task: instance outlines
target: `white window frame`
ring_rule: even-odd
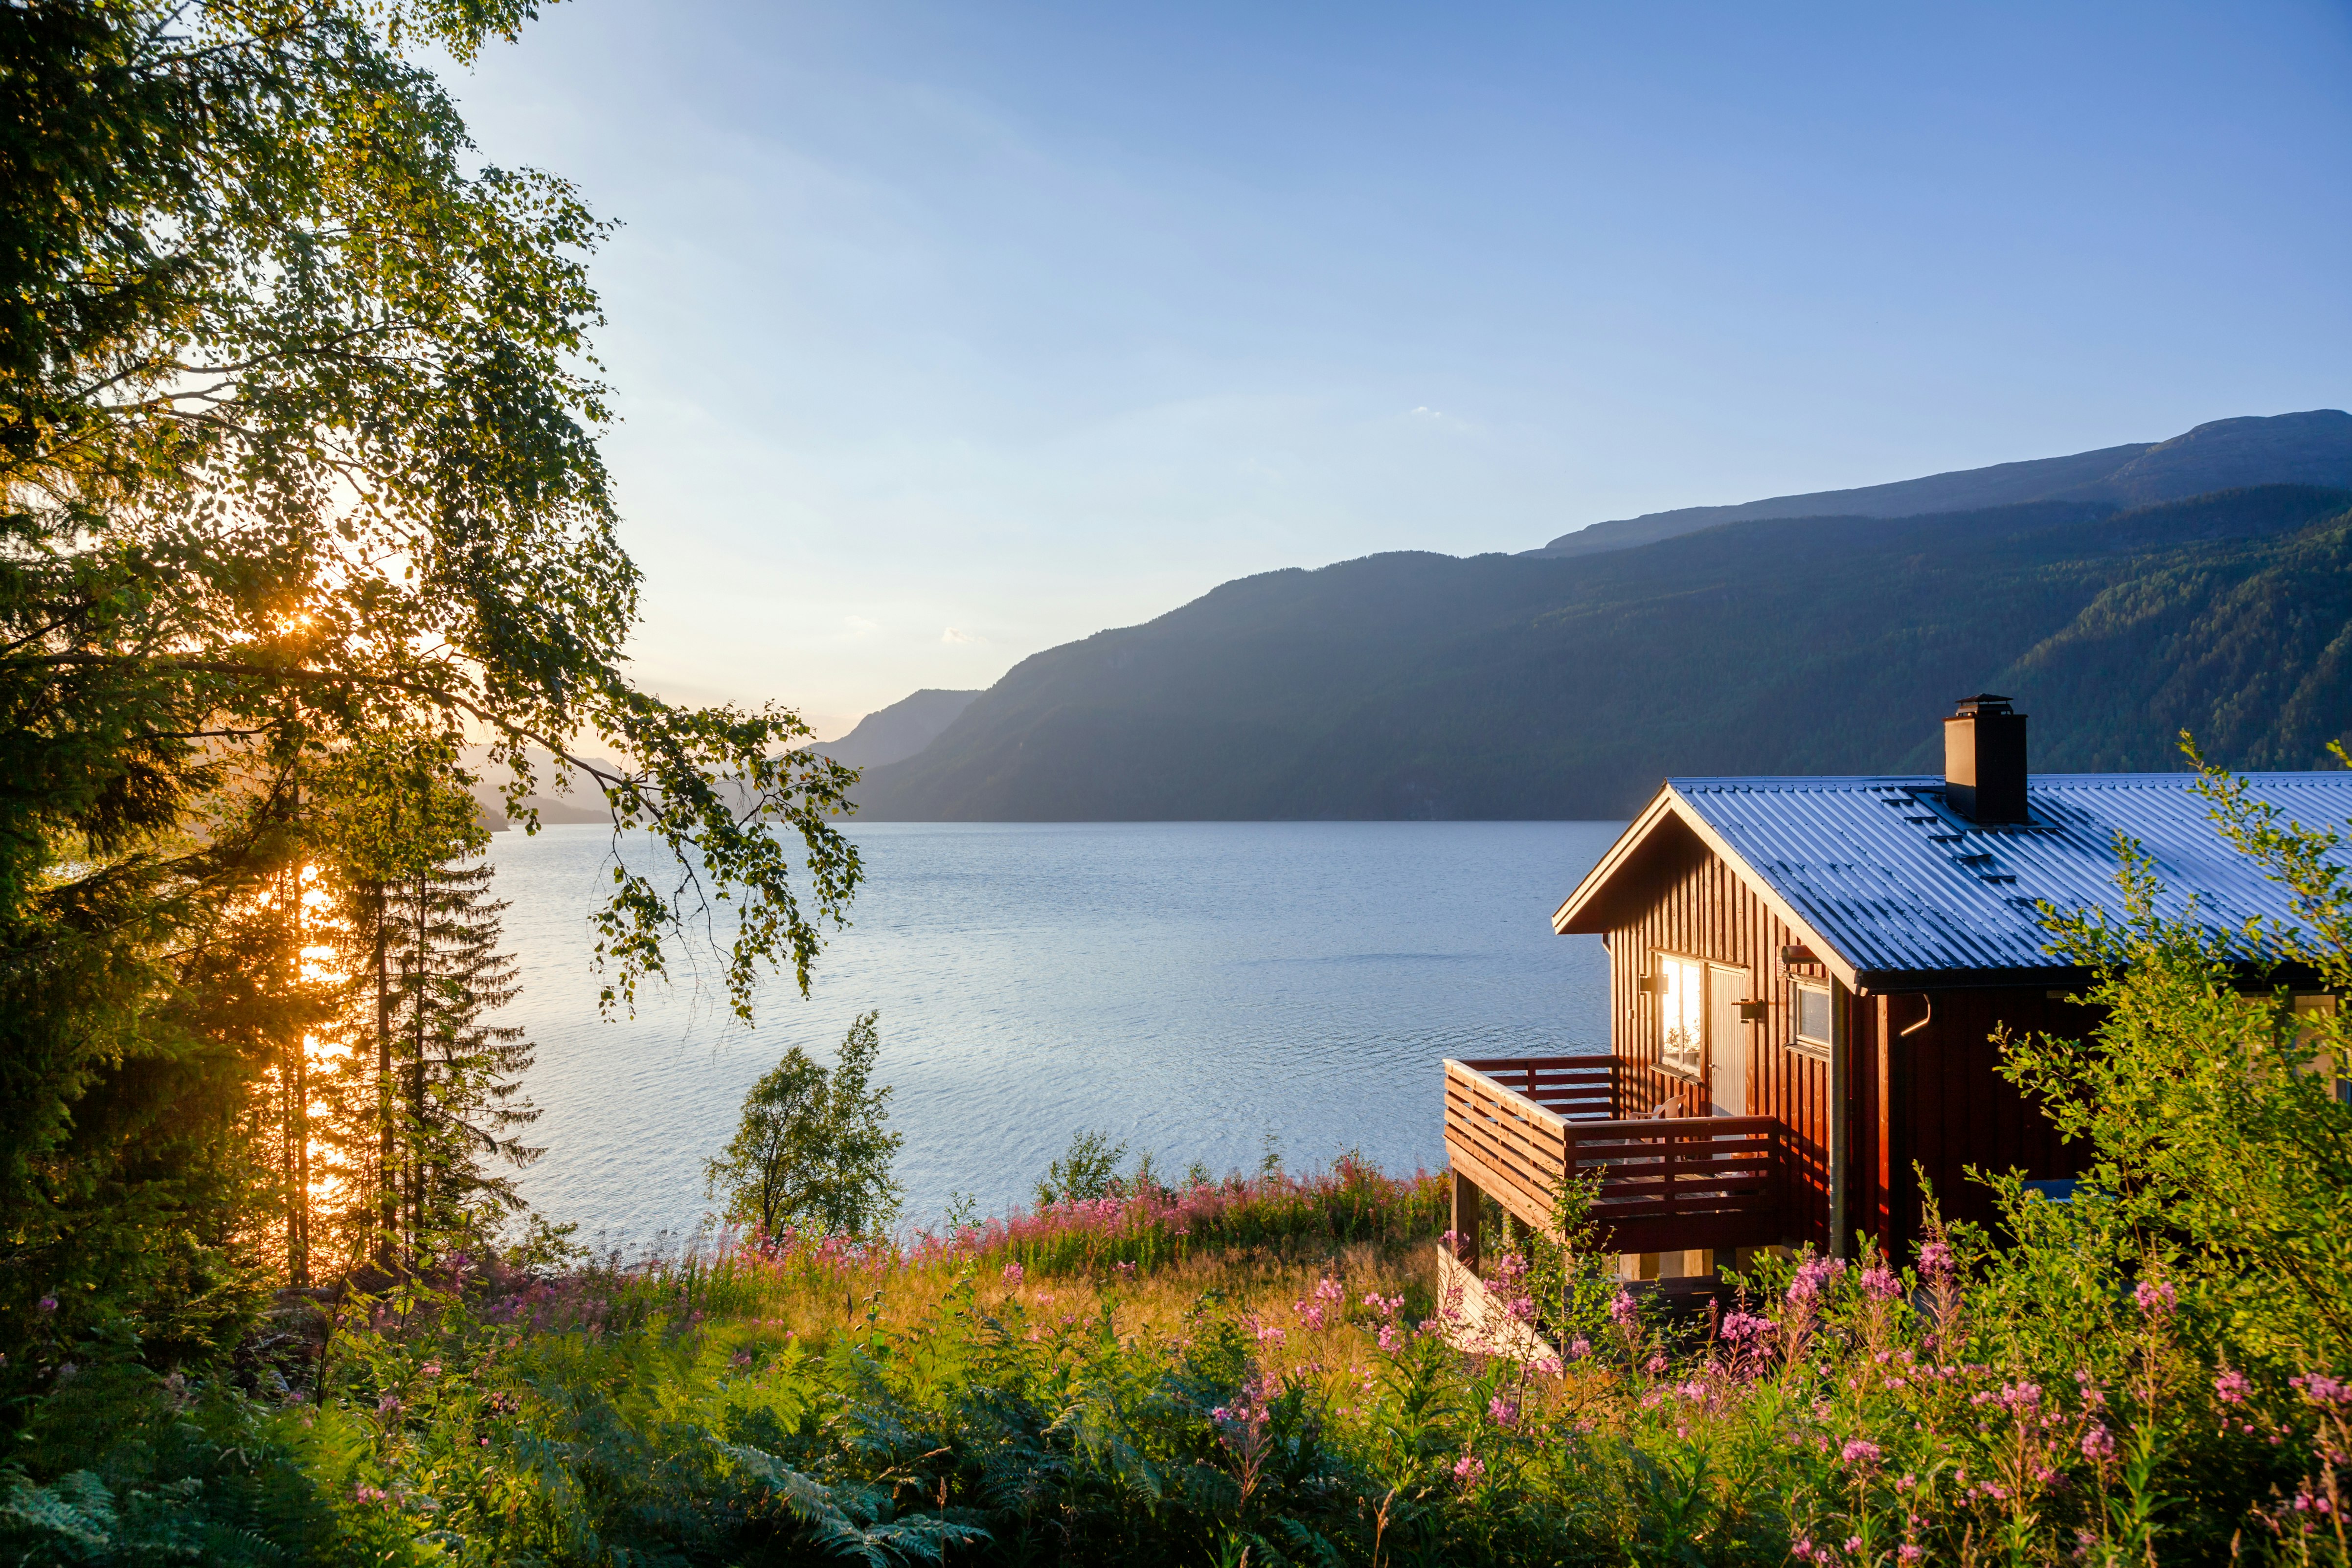
[[[1659,1067],[1669,1073],[1703,1085],[1706,1080],[1706,1018],[1708,967],[1706,961],[1663,952],[1654,954],[1654,973],[1659,982],[1657,990]]]
[[[1833,988],[1827,981],[1791,980],[1790,1016],[1793,1048],[1802,1053],[1828,1061],[1834,1044],[1835,1022],[1835,999]],[[1819,1037],[1804,1032],[1805,998],[1810,994],[1820,996],[1826,1023]]]

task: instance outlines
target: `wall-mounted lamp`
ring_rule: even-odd
[[[1737,1003],[1739,1021],[1751,1023],[1766,1021],[1769,1016],[1769,1003],[1762,1000],[1743,1000]]]

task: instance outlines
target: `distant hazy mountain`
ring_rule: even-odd
[[[812,748],[850,767],[867,768],[898,761],[920,753],[982,694],[977,691],[925,689],[865,716],[848,734],[835,741],[817,744]]]
[[[611,813],[594,786],[576,779],[572,787],[561,794],[539,793],[526,798],[525,804],[536,810],[541,826],[610,822]],[[478,778],[471,791],[481,810],[484,821],[495,832],[508,830],[502,789],[509,777],[505,769],[489,765],[488,747],[471,745],[461,748],[460,762]],[[543,788],[551,783],[552,755],[536,747],[527,749],[537,779]],[[609,760],[597,758],[595,764],[609,770],[618,770]]]
[[[2216,758],[2240,767],[2321,767],[2327,740],[2352,736],[2352,489],[2271,485],[2129,508],[2103,495],[1887,519],[1847,516],[1757,519],[1599,555],[1450,557],[1406,552],[1235,580],[1145,625],[1108,632],[1024,660],[916,757],[874,768],[853,795],[868,819],[962,820],[1615,817],[1632,813],[1666,774],[1861,772],[1940,767],[1940,721],[1958,695],[1987,689],[2014,695],[2032,716],[2036,769],[2166,769],[2179,765],[2172,737],[2190,727]],[[2107,466],[2101,485],[2166,486],[2179,464],[2204,462],[2207,428]]]
[[[2053,499],[2101,502],[2121,507],[2142,506],[2240,486],[2280,483],[2352,487],[2352,413],[2325,410],[2265,417],[2243,417],[2210,422],[2168,441],[2112,447],[2074,455],[2007,464],[1860,488],[1777,497],[1738,505],[1690,507],[1598,524],[1561,536],[1531,555],[1570,556],[1622,549],[1730,523],[1784,517],[1835,516],[1888,517],[1953,512]]]

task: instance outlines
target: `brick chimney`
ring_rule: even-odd
[[[2010,699],[1988,693],[1958,700],[1955,713],[1944,721],[1946,802],[1959,815],[1983,825],[2028,822],[2027,805],[2027,716],[2014,711]]]

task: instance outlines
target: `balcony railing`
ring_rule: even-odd
[[[1692,1087],[1640,1062],[1611,1055],[1446,1061],[1444,1127],[1448,1154],[1454,1169],[1527,1226],[1549,1233],[1562,1181],[1596,1182],[1592,1217],[1610,1251],[1641,1253],[1768,1245],[1783,1239],[1783,1127],[1775,1118],[1644,1113],[1694,1110]]]

